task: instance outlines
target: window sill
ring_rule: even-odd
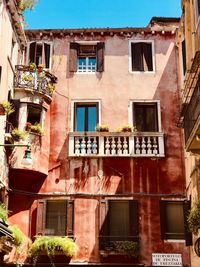
[[[90,74],[88,75],[93,75],[97,73],[96,71],[94,72],[75,72],[75,74],[81,75],[88,74],[86,75]]]
[[[164,243],[171,243],[169,242],[174,243],[185,243],[185,239],[168,239],[164,240]]]
[[[129,73],[132,74],[140,74],[138,75],[145,74],[155,74],[156,73],[154,69],[154,71],[133,71],[129,70]]]

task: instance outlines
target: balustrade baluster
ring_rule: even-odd
[[[117,142],[117,154],[120,155],[122,154],[122,150],[121,137],[118,137]]]
[[[106,137],[105,147],[105,151],[106,155],[110,155],[110,144],[109,137]]]
[[[85,137],[83,137],[81,145],[81,155],[85,155],[86,153],[86,141]]]
[[[140,154],[140,141],[139,137],[136,137],[135,147],[136,149],[136,154]]]
[[[147,137],[147,154],[152,154],[152,148],[151,150],[152,147],[151,142],[151,138],[149,137]]]
[[[141,146],[142,150],[142,154],[146,154],[146,146],[145,137],[142,137],[142,142]]]
[[[153,154],[157,155],[158,154],[158,150],[157,139],[156,137],[153,137]]]
[[[111,154],[114,155],[116,154],[116,148],[115,139],[116,138],[112,137],[111,146]]]
[[[80,138],[79,137],[75,137],[75,154],[78,155],[80,154]]]
[[[128,153],[128,145],[126,137],[124,137],[123,148],[123,154],[127,155]]]
[[[92,152],[91,147],[92,149],[92,146],[91,137],[88,137],[87,146],[87,153],[89,156]]]
[[[97,154],[97,137],[94,137],[93,146],[93,154]]]

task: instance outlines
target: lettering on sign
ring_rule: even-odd
[[[182,267],[182,256],[181,254],[177,254],[161,253],[152,253],[152,266],[169,266],[178,267],[178,266]]]

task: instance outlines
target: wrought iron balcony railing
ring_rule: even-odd
[[[69,134],[69,156],[85,156],[114,157],[165,157],[164,148],[164,134],[155,132],[149,133],[140,132],[128,133],[122,133],[124,132],[116,133],[109,133],[87,132],[86,133],[80,132],[74,132]]]
[[[14,85],[15,89],[20,88],[33,90],[34,92],[38,92],[46,95],[50,97],[52,97],[53,92],[55,88],[54,84],[55,84],[57,79],[54,75],[49,72],[45,70],[40,71],[40,72],[35,68],[31,68],[30,66],[18,65],[17,65],[15,69]]]

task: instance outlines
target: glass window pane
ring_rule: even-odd
[[[110,236],[117,236],[122,237],[129,236],[129,228],[130,230],[129,221],[129,202],[127,201],[110,201],[109,204],[109,230]]]
[[[85,107],[77,107],[76,112],[76,125],[75,130],[78,131],[85,131]]]
[[[30,122],[31,124],[40,123],[41,115],[41,109],[37,107],[30,105],[28,105],[28,111],[27,122]]]
[[[97,113],[96,108],[96,106],[90,106],[92,107],[88,107],[88,119],[87,117],[88,121],[88,129],[86,130],[90,131],[94,131],[97,129],[95,129],[97,124],[97,120],[96,111]]]
[[[45,234],[48,235],[62,235],[62,236],[66,235],[66,212],[67,210],[66,201],[48,201],[47,204],[46,217],[46,221]]]

